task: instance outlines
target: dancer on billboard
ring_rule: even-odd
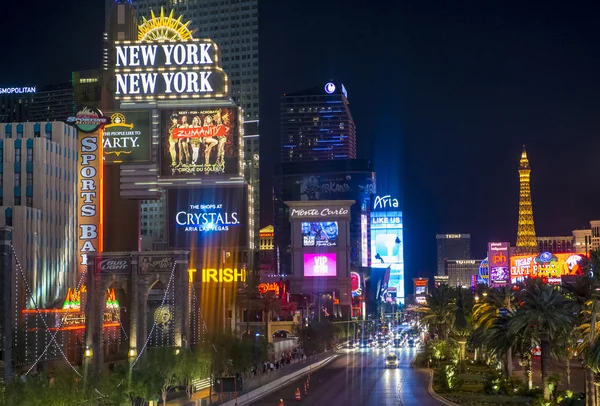
[[[236,108],[213,108],[212,109],[171,111],[163,113],[164,125],[163,129],[165,136],[166,151],[162,161],[162,174],[169,175],[219,174],[226,173],[234,174],[239,172],[239,136],[237,132],[236,117]]]

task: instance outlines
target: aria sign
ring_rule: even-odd
[[[392,195],[387,195],[383,196],[375,196],[373,202],[373,211],[381,211],[397,209],[399,208],[399,203],[398,199],[390,197]]]
[[[207,98],[224,97],[228,95],[228,81],[227,76],[220,66],[217,45],[210,39],[190,39],[177,41],[156,43],[140,41],[115,41],[116,58],[115,73],[115,99],[120,100],[133,100],[137,101],[163,99]]]

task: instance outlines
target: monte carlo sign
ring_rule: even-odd
[[[211,39],[183,39],[174,41],[115,41],[115,96],[116,100],[147,101],[177,99],[196,99],[220,97],[228,96],[228,77],[219,65],[219,54],[217,45]]]

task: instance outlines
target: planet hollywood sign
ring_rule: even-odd
[[[219,65],[219,58],[217,46],[211,39],[191,40],[157,43],[138,41],[115,41],[116,62],[115,67],[115,99],[120,100],[145,100],[217,97],[222,97],[228,94],[227,76]]]

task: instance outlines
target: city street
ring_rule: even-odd
[[[363,350],[341,350],[342,354],[333,362],[312,374],[308,396],[304,394],[304,383],[306,379],[306,375],[281,389],[253,403],[256,406],[277,406],[279,399],[283,399],[286,406],[298,403],[294,398],[295,389],[300,387],[302,394],[302,403],[313,405],[339,405],[362,406],[403,405],[435,406],[443,405],[430,396],[427,390],[429,375],[410,366],[417,350],[411,348],[402,348],[394,350],[398,357],[400,367],[385,369],[385,358],[390,350],[379,350],[375,349]]]

